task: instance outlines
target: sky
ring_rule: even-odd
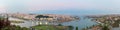
[[[105,11],[109,12],[120,13],[120,0],[0,0],[0,13],[7,12],[24,12],[24,13],[28,12],[33,13],[31,12],[36,12],[40,11],[38,12],[43,11],[62,11],[60,10],[67,11],[75,11],[73,12],[77,11],[78,13],[83,11],[88,12],[92,12],[90,11],[94,12],[94,10],[97,11]]]

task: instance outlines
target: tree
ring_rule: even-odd
[[[43,18],[49,18],[49,16],[38,15],[34,18],[40,18],[38,19]]]
[[[74,27],[72,26],[68,26],[69,28],[69,30],[73,30]]]
[[[39,19],[44,16],[42,15],[38,15],[34,18],[39,18]]]
[[[78,27],[76,27],[76,30],[78,30]]]
[[[110,30],[108,26],[103,26],[102,30]]]
[[[64,26],[62,24],[58,24],[58,26]]]
[[[6,18],[0,18],[0,29],[6,26],[10,26],[10,21]]]
[[[110,30],[109,27],[109,25],[108,24],[104,24],[102,27],[102,30]]]
[[[49,18],[49,16],[43,16],[43,18]]]

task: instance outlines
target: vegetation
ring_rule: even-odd
[[[39,25],[37,26],[33,26],[32,28],[36,30],[67,30],[68,27],[66,26],[57,26],[45,25]]]
[[[76,30],[78,30],[78,27],[76,27]]]
[[[74,27],[72,26],[68,26],[69,28],[69,30],[73,30]]]
[[[99,24],[99,26],[100,26],[102,30],[110,30],[111,26],[110,28],[111,25],[104,23],[103,24]]]
[[[38,15],[34,18],[40,18],[38,19],[43,18],[51,18],[48,16]]]
[[[7,20],[9,19],[4,19],[0,20],[0,29],[6,26],[10,26],[10,21]],[[0,17],[0,19],[1,19],[1,18]]]
[[[104,26],[103,25],[102,30],[110,30],[108,26]]]
[[[11,26],[7,26],[0,29],[2,30],[31,30],[29,28],[23,27],[12,25]]]
[[[24,21],[9,21],[12,23],[24,23]]]
[[[44,16],[42,15],[38,15],[34,18],[39,18],[39,19]]]
[[[10,20],[9,22],[8,18],[0,18],[0,30],[31,30],[29,28],[23,27],[12,25],[10,25]]]
[[[62,24],[58,24],[58,26],[64,26]]]
[[[100,24],[101,25],[97,25],[95,26],[100,26],[101,28],[101,30],[110,30],[111,26],[113,29],[115,27],[119,27],[120,21],[120,16],[118,15],[104,15],[100,16],[92,16],[89,18],[94,18],[92,19]],[[93,27],[94,27],[94,26],[93,25]]]

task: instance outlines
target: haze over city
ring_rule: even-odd
[[[96,13],[101,12],[101,14],[104,13],[120,13],[120,3],[119,5],[120,1],[120,0],[0,0],[0,11],[1,13],[6,12],[6,11],[11,13],[14,12],[14,13],[17,12],[30,13],[34,13],[39,12],[43,13],[47,11],[47,12],[49,13],[47,14],[56,12],[60,11],[67,14],[68,13],[69,15],[70,12],[68,11],[73,11],[73,13],[83,13],[87,14],[92,13]],[[48,12],[49,11],[53,11],[52,12]]]

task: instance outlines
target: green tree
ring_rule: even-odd
[[[34,18],[39,18],[39,19],[44,16],[42,15],[38,15]]]
[[[64,26],[62,24],[58,24],[58,26]]]
[[[7,26],[10,26],[10,21],[6,18],[0,18],[0,29]]]
[[[78,27],[76,27],[76,30],[78,30]]]
[[[72,26],[68,26],[69,28],[69,30],[73,30],[74,27]]]
[[[109,27],[109,25],[105,24],[102,26],[102,30],[110,30]]]
[[[108,26],[105,26],[101,29],[104,30],[110,30]]]

